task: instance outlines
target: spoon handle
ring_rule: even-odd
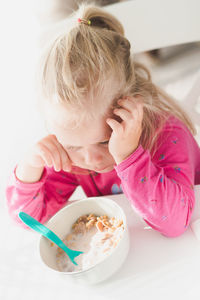
[[[57,235],[48,228],[29,215],[23,212],[20,212],[19,215],[20,219],[27,225],[31,228],[44,236],[53,242],[61,248],[66,252],[68,253],[72,251],[67,251],[70,250],[62,241]]]
[[[63,242],[55,233],[45,226],[29,215],[23,212],[20,212],[19,215],[20,219],[27,225],[34,230],[38,232],[53,242],[63,250],[68,256],[73,263],[73,264],[77,265],[77,264],[74,259],[74,258],[83,253],[84,252],[80,251],[73,250],[67,247]]]
[[[53,242],[59,246],[58,244],[63,243],[59,237],[52,231],[44,225],[33,218],[29,215],[23,212],[20,212],[19,215],[20,219],[27,225],[44,236],[46,237]]]

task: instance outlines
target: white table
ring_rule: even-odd
[[[40,260],[37,249],[39,237],[37,233],[31,231],[27,231],[12,224],[5,211],[1,208],[0,217],[1,222],[0,271],[0,299],[5,300],[18,299],[22,300],[43,299],[47,300],[70,299],[76,300],[93,299],[97,300],[101,299],[106,300],[153,299],[200,299],[200,241],[198,241],[190,228],[181,236],[177,238],[167,238],[147,226],[147,224],[131,209],[130,205],[123,194],[112,196],[106,196],[114,200],[123,207],[127,215],[131,238],[131,245],[129,254],[127,259],[119,271],[115,274],[107,281],[91,287],[75,286],[45,267]],[[195,188],[196,197],[200,199],[200,185]]]

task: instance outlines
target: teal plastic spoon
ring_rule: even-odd
[[[84,252],[80,251],[73,250],[67,247],[62,241],[55,233],[45,226],[32,217],[26,213],[24,212],[20,212],[19,214],[19,218],[27,225],[34,230],[38,232],[53,242],[63,250],[68,256],[69,257],[73,264],[78,265],[75,261],[74,258],[78,256]]]

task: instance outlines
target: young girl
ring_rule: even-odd
[[[10,178],[6,191],[9,212],[13,219],[20,223],[18,216],[19,211],[26,212],[43,223],[65,205],[77,186],[81,186],[88,197],[113,194],[123,192],[133,207],[138,213],[150,226],[164,235],[174,237],[183,233],[188,227],[194,207],[194,185],[200,183],[200,149],[193,137],[195,130],[187,116],[172,99],[152,83],[150,75],[146,68],[134,61],[131,54],[129,41],[124,37],[124,31],[120,22],[113,16],[98,7],[89,5],[82,5],[63,25],[61,29],[56,28],[53,40],[44,52],[40,66],[41,81],[43,94],[41,104],[47,130],[49,134],[34,145],[23,159],[19,162]]]

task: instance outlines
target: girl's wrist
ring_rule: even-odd
[[[117,165],[124,161],[130,154],[122,157],[115,157],[114,159]]]
[[[125,155],[121,156],[115,156],[114,159],[117,165],[119,164],[128,158],[137,148],[136,146],[136,149],[135,149],[129,153]]]
[[[25,163],[22,163],[22,162],[18,164],[15,171],[15,176],[16,174],[17,179],[24,183],[31,183],[38,182],[41,178],[43,173],[44,167],[38,167],[40,168],[33,167]]]

